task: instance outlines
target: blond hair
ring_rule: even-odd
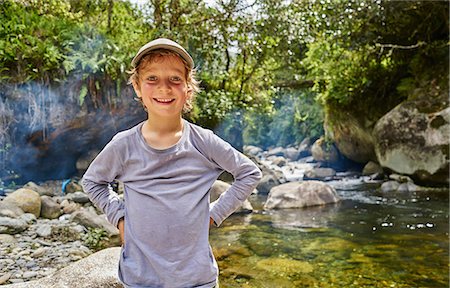
[[[183,108],[183,112],[187,113],[192,110],[194,100],[196,95],[200,90],[200,86],[199,88],[200,81],[196,79],[196,69],[194,68],[191,69],[186,61],[176,53],[172,51],[164,49],[157,49],[143,56],[132,70],[128,72],[130,75],[128,82],[128,84],[134,84],[140,85],[139,73],[142,67],[149,63],[153,62],[158,58],[171,56],[175,56],[183,62],[185,68],[186,82],[188,87],[191,91],[191,97],[188,98]],[[146,111],[146,108],[141,97],[135,97],[134,99],[140,103]]]

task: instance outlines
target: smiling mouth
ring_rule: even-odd
[[[172,98],[153,98],[156,102],[166,104],[170,103],[176,100]]]

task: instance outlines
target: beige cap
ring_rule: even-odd
[[[163,38],[159,38],[149,42],[141,47],[133,59],[131,63],[134,68],[138,64],[142,57],[148,53],[153,50],[160,49],[166,49],[175,52],[180,55],[180,57],[184,59],[187,63],[188,66],[191,70],[194,66],[194,61],[190,55],[182,46],[175,42],[169,39]]]

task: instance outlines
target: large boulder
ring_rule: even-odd
[[[350,113],[335,111],[337,110],[329,109],[326,112],[326,117],[324,125],[330,137],[334,142],[341,155],[355,162],[364,164],[371,160],[376,160],[374,149],[374,140],[372,134],[371,134],[375,120],[369,119],[377,116],[368,117],[370,116],[366,114],[364,120],[359,120]]]
[[[39,193],[29,189],[25,188],[21,188],[8,195],[3,201],[6,203],[14,204],[23,210],[24,212],[33,214],[37,217],[41,216],[40,215],[41,207],[41,199]]]
[[[119,281],[117,273],[118,269],[118,264],[121,247],[115,247],[102,250],[72,264],[58,271],[52,275],[33,281],[1,286],[5,288],[71,288],[75,287],[86,288],[122,288],[123,286]]]
[[[24,211],[15,204],[14,203],[10,203],[3,201],[1,201],[0,204],[0,216],[4,216],[14,218],[16,218],[24,214]]]
[[[297,208],[310,206],[323,205],[340,201],[340,199],[333,187],[320,181],[304,181],[302,182],[290,182],[274,187],[271,189],[267,200],[264,206],[264,210],[274,209]]]
[[[449,182],[449,135],[450,109],[447,96],[433,97],[427,95],[423,95],[404,102],[393,109],[379,120],[375,126],[373,133],[376,140],[375,150],[379,163],[384,167],[401,174],[408,175],[419,183],[435,185],[447,185]]]
[[[118,237],[119,233],[118,229],[107,220],[104,214],[100,215],[96,214],[94,209],[84,208],[71,214],[70,220],[84,226],[88,228],[97,228],[105,230],[109,237]]]
[[[21,232],[27,229],[29,225],[28,224],[26,220],[21,218],[13,218],[0,216],[0,234],[16,234]]]

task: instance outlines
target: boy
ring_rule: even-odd
[[[214,222],[218,227],[223,220],[236,210],[254,189],[261,177],[261,173],[254,163],[210,131],[190,123],[182,118],[182,113],[190,109],[192,100],[198,90],[198,83],[194,77],[194,62],[186,50],[175,42],[168,39],[161,38],[152,41],[143,46],[132,60],[133,71],[130,80],[139,100],[148,114],[147,120],[126,131],[118,133],[105,147],[86,171],[82,183],[92,202],[105,212],[109,221],[118,227],[123,241],[119,266],[119,277],[125,287],[217,287],[218,269],[208,241],[209,227]],[[208,190],[223,170],[234,175],[235,183],[216,201],[210,204]],[[124,201],[120,200],[107,186],[116,178],[124,183]]]

